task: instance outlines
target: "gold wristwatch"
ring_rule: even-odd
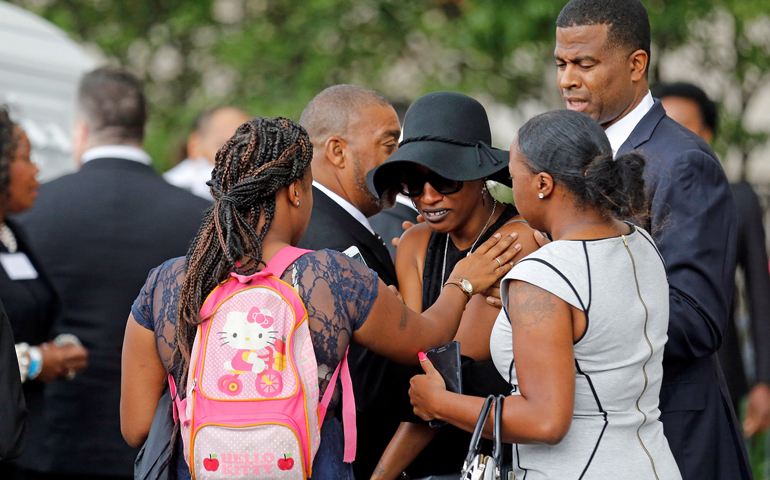
[[[468,299],[472,298],[474,291],[471,282],[466,279],[460,278],[450,278],[444,285],[444,287],[451,284],[456,286],[461,289],[463,293],[465,293]]]

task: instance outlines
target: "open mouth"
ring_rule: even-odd
[[[433,223],[439,222],[447,216],[451,210],[447,209],[436,209],[434,210],[423,210],[422,214],[426,221]]]
[[[566,107],[570,110],[581,111],[585,109],[588,104],[589,103],[585,100],[573,98],[565,98]]]

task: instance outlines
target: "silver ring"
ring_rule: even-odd
[[[76,374],[76,373],[75,369],[69,368],[67,374],[67,379],[71,380],[75,378]]]
[[[501,261],[500,261],[498,257],[495,257],[495,259],[498,263],[500,268],[501,267],[503,266],[503,265]]]

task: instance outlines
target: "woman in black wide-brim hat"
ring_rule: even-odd
[[[491,148],[491,135],[486,111],[479,102],[465,95],[452,92],[434,92],[415,101],[406,113],[402,142],[398,150],[379,167],[369,172],[367,179],[370,187],[380,198],[395,190],[411,199],[426,221],[404,232],[398,247],[396,261],[399,289],[408,307],[420,312],[434,304],[445,284],[451,283],[450,273],[454,265],[495,233],[517,233],[523,249],[513,260],[522,258],[537,248],[532,231],[519,215],[515,207],[496,201],[487,189],[486,180],[511,184],[508,174],[509,152]],[[424,424],[403,422],[383,456],[373,479],[394,478],[405,469],[412,478],[460,471],[471,435],[449,425],[435,430]],[[499,374],[492,363],[489,344],[491,331],[500,309],[486,302],[482,296],[477,296],[468,303],[455,339],[460,342],[463,359],[463,389],[465,393],[481,396],[510,393],[510,386]]]

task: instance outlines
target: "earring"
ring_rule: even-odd
[[[541,191],[538,195],[539,198],[542,199],[544,198],[544,195]]]
[[[298,199],[296,202],[296,206],[299,206],[300,205],[300,201]]]
[[[481,191],[482,195],[482,205],[485,206],[485,198],[488,192],[488,190],[485,182],[482,187]]]

